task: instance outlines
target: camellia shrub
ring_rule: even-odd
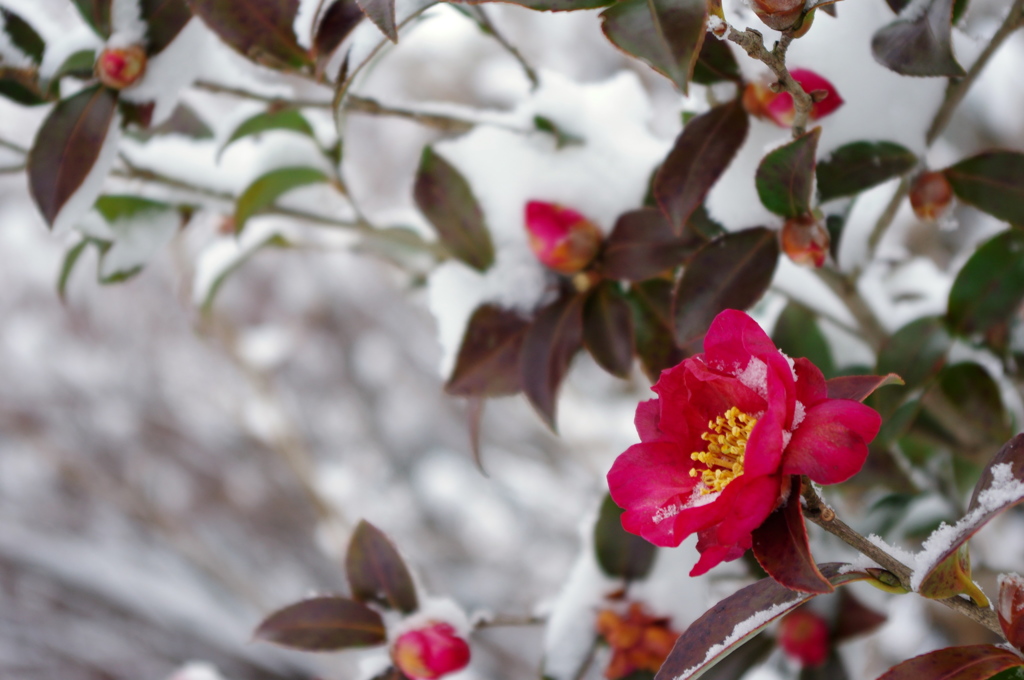
[[[224,285],[260,251],[349,249],[391,263],[436,317],[445,393],[466,402],[472,453],[480,467],[484,403],[520,394],[555,433],[561,392],[575,363],[590,362],[627,385],[645,382],[654,392],[634,400],[636,439],[608,467],[599,510],[579,513],[587,540],[562,595],[527,623],[542,627],[537,677],[677,680],[750,677],[849,678],[869,668],[841,650],[885,624],[884,602],[898,598],[929,600],[972,629],[972,637],[894,660],[883,680],[1024,678],[1024,602],[1020,504],[1024,499],[1024,316],[1024,0],[511,0],[511,5],[425,0],[73,0],[55,25],[31,2],[4,1],[0,10],[0,98],[38,125],[33,137],[0,120],[0,172],[22,174],[40,216],[68,246],[53,293],[64,298],[85,253],[94,253],[103,285],[128,281],[198,222],[216,226],[193,254],[192,304],[210,314]],[[365,678],[425,680],[472,673],[480,629],[497,625],[425,590],[394,542],[365,519],[349,534],[343,569],[350,590],[282,605],[253,624],[256,640],[307,652],[362,650]],[[471,105],[428,90],[410,73],[449,68],[457,61],[483,94]],[[417,136],[367,143],[352,120],[401,119],[421,129]],[[970,539],[996,518],[990,530],[1007,554],[971,559]],[[503,58],[500,70],[451,39],[457,25]],[[697,587],[718,601],[704,612],[668,604]],[[224,100],[251,106],[252,115],[223,123]],[[467,50],[435,65],[422,60],[454,44]],[[233,174],[218,171],[223,156],[249,153]],[[202,154],[174,156],[168,139],[184,139]],[[853,594],[854,582],[875,586],[870,604]],[[600,78],[584,75],[595,54],[604,60]],[[695,535],[696,557],[678,547]]]

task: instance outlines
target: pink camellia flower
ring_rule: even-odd
[[[145,51],[139,46],[133,45],[122,48],[109,47],[104,49],[97,60],[95,67],[96,75],[105,86],[115,89],[124,89],[136,83],[144,75],[147,59]]]
[[[770,88],[758,82],[752,82],[747,85],[742,98],[743,105],[749,114],[772,121],[780,127],[791,127],[795,116],[795,112],[792,97],[788,92],[772,92]],[[819,91],[825,92],[824,98],[814,103],[809,116],[809,121],[815,121],[836,111],[844,102],[833,84],[813,71],[802,69],[795,69],[790,72],[792,76],[803,88],[809,94]]]
[[[397,638],[392,648],[392,657],[395,664],[405,675],[414,680],[432,680],[462,669],[468,664],[470,657],[470,649],[467,643],[450,624],[439,622],[431,622],[423,627],[406,632]]]
[[[791,475],[806,475],[819,484],[833,484],[847,480],[861,468],[867,456],[867,444],[877,434],[881,420],[876,411],[855,401],[829,398],[822,372],[807,359],[792,360],[778,350],[757,323],[742,311],[725,310],[716,317],[704,339],[704,352],[664,371],[653,388],[659,397],[639,404],[635,421],[641,441],[620,455],[607,475],[611,496],[623,510],[623,528],[659,546],[677,546],[688,536],[697,532],[700,558],[690,575],[700,575],[721,562],[737,559],[752,545],[752,533],[785,499]]]
[[[830,649],[829,627],[824,618],[809,609],[802,608],[785,615],[780,622],[778,640],[780,646],[786,654],[799,662],[803,667],[818,667],[824,664],[828,657]]]
[[[600,247],[603,237],[597,226],[578,212],[557,204],[531,200],[525,207],[525,221],[530,247],[542,264],[557,272],[568,275],[574,274],[585,268],[595,257]]]

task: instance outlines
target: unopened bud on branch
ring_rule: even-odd
[[[127,47],[120,48],[108,47],[101,52],[95,66],[95,73],[102,83],[107,87],[118,90],[127,88],[138,82],[145,73],[147,57],[143,48],[137,45],[132,45]]]
[[[439,622],[432,622],[425,626],[405,633],[398,637],[392,647],[392,657],[396,666],[406,676],[415,680],[434,680],[447,674],[461,670],[468,664],[470,657],[470,649],[467,643],[450,624]]]
[[[525,224],[531,249],[543,265],[561,274],[572,275],[582,270],[593,260],[601,246],[603,235],[595,224],[576,211],[557,204],[530,200],[525,209]]]

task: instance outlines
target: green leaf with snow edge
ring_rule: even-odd
[[[287,248],[292,245],[287,238],[274,228],[261,233],[256,228],[239,239],[228,237],[222,238],[204,250],[198,259],[193,289],[193,301],[205,311],[210,309],[220,288],[229,276],[259,251],[267,247]]]
[[[812,598],[816,594],[791,591],[769,577],[740,590],[716,604],[689,627],[679,638],[654,680],[689,680],[701,677],[730,653],[773,621]],[[851,566],[841,563],[818,564],[822,574],[835,586],[869,578],[867,574],[857,571],[847,571]]]
[[[306,136],[316,141],[313,129],[301,112],[295,109],[287,109],[279,111],[261,113],[244,120],[234,131],[218,152],[218,158],[223,155],[227,148],[240,139],[273,130],[283,130],[292,131]]]
[[[235,216],[235,232],[241,234],[248,220],[261,211],[272,206],[279,197],[299,187],[329,181],[327,175],[320,169],[299,166],[281,168],[265,173],[252,182],[237,200]]]

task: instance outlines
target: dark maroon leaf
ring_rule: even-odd
[[[852,638],[867,634],[875,630],[887,621],[887,617],[864,605],[849,590],[843,589],[838,592],[839,601],[836,620],[832,634],[832,642],[837,643]]]
[[[797,680],[849,680],[849,675],[843,662],[835,647],[830,652],[824,664],[814,667],[806,666],[801,669],[799,674]]]
[[[1024,581],[1019,574],[1009,573],[1011,574],[1001,574],[998,579],[999,593],[994,606],[1004,637],[1008,642],[1019,650],[1024,648]]]
[[[985,680],[1007,669],[1024,666],[1021,658],[1012,652],[989,644],[944,648],[915,657],[892,668],[877,679],[879,680]]]
[[[450,394],[462,396],[499,396],[515,394],[522,389],[519,374],[519,355],[528,322],[515,311],[503,309],[493,305],[483,305],[476,310],[470,319],[460,348],[455,367],[445,389]]]
[[[520,356],[520,374],[524,393],[548,426],[555,431],[555,415],[558,389],[568,370],[571,359],[581,347],[583,331],[582,312],[585,296],[568,292],[554,302],[540,310],[535,320],[526,331]]]
[[[355,0],[338,0],[326,10],[315,32],[312,52],[318,69],[322,70],[332,54],[363,18],[363,14]]]
[[[954,57],[951,37],[953,0],[929,0],[927,8],[912,19],[899,19],[876,32],[872,40],[872,51],[876,60],[884,66],[897,73],[910,76],[940,76],[959,77],[966,74]]]
[[[968,158],[946,169],[943,173],[959,199],[997,218],[1018,226],[1024,226],[1024,153],[1005,151],[992,151]]]
[[[140,0],[140,6],[143,20],[147,23],[147,53],[151,56],[158,54],[175,38],[188,21],[193,17],[185,0]]]
[[[706,85],[726,81],[740,82],[742,78],[740,74],[738,65],[727,41],[720,40],[711,34],[707,33],[702,44],[692,77],[692,81]]]
[[[690,680],[700,677],[737,647],[776,619],[817,595],[812,593],[795,592],[768,578],[741,589],[714,606],[693,623],[680,637],[656,676],[656,680]],[[856,571],[840,574],[841,563],[819,564],[820,571],[833,587],[867,578],[866,574]]]
[[[132,136],[143,141],[147,141],[155,136],[176,134],[195,139],[213,139],[214,133],[192,108],[183,103],[179,103],[169,118],[159,125],[148,129],[133,132]]]
[[[609,278],[640,281],[655,277],[681,264],[690,253],[705,242],[687,231],[683,237],[677,236],[668,221],[659,210],[652,208],[641,208],[623,214],[618,219],[599,256],[601,274]]]
[[[613,4],[615,0],[506,0],[508,2],[539,11],[569,11],[600,8]],[[478,4],[492,0],[468,0],[470,4]]]
[[[898,144],[884,141],[876,142],[861,141],[844,145],[831,152],[828,158],[818,163],[816,169],[818,194],[822,202],[843,196],[851,196],[908,172],[916,166],[917,156],[908,149]]]
[[[46,220],[51,226],[63,206],[80,186],[93,168],[105,140],[116,110],[117,94],[103,86],[94,86],[58,103],[43,123],[28,157],[28,173],[30,188],[37,205]]]
[[[606,494],[601,506],[594,532],[594,545],[597,561],[602,570],[610,576],[630,580],[644,579],[649,572],[656,556],[656,547],[644,539],[623,529],[621,523],[621,515],[623,510],[616,505],[610,496]]]
[[[482,397],[476,396],[472,396],[467,399],[467,413],[468,431],[473,459],[479,470],[485,477],[488,476],[482,462],[481,436],[482,422],[485,404],[486,400]]]
[[[414,187],[414,195],[417,205],[438,233],[442,242],[452,255],[477,270],[484,271],[493,264],[495,255],[493,245],[480,208],[466,179],[450,164],[428,147],[424,148]]]
[[[981,245],[958,273],[950,291],[946,320],[952,332],[966,335],[982,333],[1003,322],[1017,311],[1024,300],[1024,259],[1021,255],[1024,250],[1024,231],[1012,229],[995,236]]]
[[[759,197],[766,208],[776,214],[789,218],[799,217],[810,212],[811,206],[811,196],[815,173],[815,158],[817,145],[821,131],[821,127],[816,127],[784,145],[768,153],[758,167],[755,179]]]
[[[408,614],[418,609],[418,600],[413,580],[405,563],[396,549],[384,533],[365,520],[361,520],[354,531],[346,553],[345,566],[353,597],[360,602],[376,602],[384,606]]]
[[[696,253],[686,267],[675,291],[673,303],[674,328],[677,343],[681,348],[697,351],[712,320],[724,309],[745,309],[754,304],[768,288],[774,274],[779,255],[778,240],[775,231],[762,227],[757,227],[727,234],[712,241]]]
[[[370,646],[385,643],[387,638],[383,620],[379,614],[361,603],[343,597],[328,596],[309,599],[283,608],[268,616],[254,632],[254,638],[287,647],[308,651],[334,651],[348,648]]]
[[[983,491],[991,486],[994,480],[993,470],[995,466],[1010,465],[1010,474],[1015,479],[1024,480],[1024,435],[1018,435],[1006,443],[996,454],[983,471],[974,489],[968,508],[968,514],[980,506],[980,496]]]
[[[705,672],[702,676],[704,680],[736,680],[743,677],[746,673],[757,665],[765,661],[771,652],[777,648],[777,643],[771,635],[764,633],[759,633],[733,651],[721,661]]]
[[[122,115],[124,124],[133,126],[138,129],[147,130],[150,126],[155,106],[155,101],[137,102],[131,102],[124,100],[119,100],[118,107]]]
[[[303,68],[311,63],[310,55],[299,44],[292,28],[300,0],[186,0],[194,14],[199,17],[230,46],[254,62],[273,68]]]
[[[73,0],[80,13],[87,22],[94,30],[98,34],[105,39],[109,38],[111,33],[111,8],[112,0]]]
[[[660,208],[671,221],[676,233],[681,234],[688,220],[726,169],[745,139],[749,126],[748,116],[738,99],[717,107],[689,121],[683,129],[654,180],[653,192]]]
[[[356,0],[360,8],[363,12],[381,31],[387,38],[393,42],[397,43],[398,37],[395,13],[395,7],[394,0]]]
[[[851,376],[843,376],[827,380],[828,399],[849,399],[857,401],[862,401],[872,394],[877,388],[888,385],[902,385],[903,381],[898,375],[891,373],[884,376],[865,375]]]
[[[31,58],[34,63],[38,65],[42,60],[46,45],[44,41],[30,24],[19,15],[9,9],[0,7],[0,16],[3,20],[4,30],[14,45],[25,54]]]
[[[832,592],[834,588],[818,569],[811,553],[801,506],[801,482],[799,476],[791,476],[789,497],[786,504],[774,511],[753,533],[753,553],[760,565],[774,580],[792,590],[820,594]]]
[[[628,377],[632,365],[633,353],[633,328],[630,306],[617,284],[611,281],[603,281],[590,291],[585,304],[583,315],[583,339],[585,346],[600,366],[610,373],[622,378]]]
[[[657,380],[662,370],[676,365],[684,359],[686,354],[676,346],[672,329],[671,305],[672,283],[666,280],[656,279],[633,285],[627,295],[633,314],[636,354],[646,375],[652,383]]]
[[[685,94],[706,33],[707,15],[707,0],[620,0],[602,13],[602,30],[611,42],[625,52],[640,59],[670,79]]]

